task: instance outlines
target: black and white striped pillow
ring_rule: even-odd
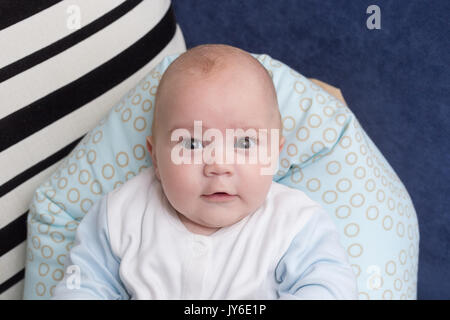
[[[1,0],[0,5],[0,299],[22,299],[26,244],[26,220],[29,204],[35,190],[54,170],[59,163],[97,122],[107,114],[108,110],[166,55],[187,50],[181,31],[176,23],[170,0],[98,0],[94,1],[68,0]]]

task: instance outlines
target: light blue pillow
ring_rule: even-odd
[[[321,203],[334,220],[341,233],[341,242],[347,250],[350,262],[357,277],[360,299],[416,299],[419,236],[417,217],[411,200],[404,186],[386,160],[361,127],[354,115],[347,106],[294,70],[267,55],[253,54],[270,72],[277,91],[286,142],[280,156],[279,170],[274,177],[275,181],[303,191],[314,200]],[[178,54],[165,58],[125,96],[114,106],[108,116],[86,135],[70,155],[66,157],[53,175],[37,189],[29,210],[28,225],[27,256],[24,299],[49,299],[58,281],[63,278],[65,258],[72,245],[78,224],[94,203],[107,193],[136,175],[152,163],[145,146],[145,137],[150,134],[156,89],[163,73]]]

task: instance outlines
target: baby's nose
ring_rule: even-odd
[[[204,170],[206,176],[223,175],[232,175],[234,171],[232,165],[215,161],[216,162],[214,162],[210,164],[205,164]]]
[[[232,142],[227,143],[226,141],[221,142],[217,142],[213,141],[204,150],[203,154],[204,172],[206,176],[217,175],[232,175],[234,172],[234,147]]]
[[[212,175],[221,175],[228,174],[228,175],[232,174],[234,170],[233,162],[227,161],[227,157],[224,152],[226,151],[221,148],[215,150],[214,154],[209,152],[205,152],[204,157],[204,165],[205,175],[209,176]]]

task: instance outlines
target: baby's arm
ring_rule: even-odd
[[[296,235],[287,251],[280,260],[275,271],[275,277],[279,284],[278,293],[280,299],[306,299],[310,300],[323,299],[357,299],[357,286],[355,276],[349,264],[346,253],[339,241],[339,234],[332,220],[323,209],[318,209],[304,228]]]
[[[53,299],[128,299],[128,294],[120,280],[119,273],[120,260],[112,253],[110,245],[107,221],[107,195],[100,200],[95,203],[83,219],[79,225],[76,234],[74,247],[69,252],[66,264],[66,272],[69,270],[70,274],[66,273],[63,279],[56,287],[54,291]]]

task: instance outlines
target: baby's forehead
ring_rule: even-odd
[[[199,97],[210,96],[211,100],[215,100],[215,96],[211,96],[209,93],[216,92],[218,97],[227,92],[231,95],[236,95],[244,98],[243,104],[251,99],[255,100],[259,100],[257,104],[261,105],[261,99],[276,105],[276,96],[271,77],[259,61],[251,57],[254,61],[250,60],[245,57],[231,57],[225,56],[220,58],[225,60],[211,61],[196,57],[179,63],[165,73],[158,89],[157,96],[157,100],[163,96],[165,102],[171,101],[172,102],[186,99],[186,94],[195,100]]]
[[[170,78],[173,76],[182,74],[194,76],[198,76],[211,77],[218,76],[223,73],[232,71],[237,74],[252,77],[257,77],[266,80],[268,78],[271,80],[269,73],[257,59],[247,52],[237,48],[226,46],[217,45],[215,46],[202,46],[189,50],[177,58],[167,69],[163,77]]]
[[[187,64],[168,75],[169,80],[168,83],[174,83],[174,80],[179,83],[189,83],[198,80],[212,84],[216,80],[220,79],[227,75],[231,75],[235,80],[238,76],[241,79],[248,79],[249,82],[252,79],[257,79],[259,84],[263,85],[265,80],[264,77],[265,75],[262,70],[255,67],[255,65],[248,61],[244,60],[238,60],[236,61],[224,62],[220,64],[216,63],[214,66],[204,65],[193,62]]]
[[[229,105],[248,106],[258,105],[258,109],[267,104],[268,113],[255,111],[253,107],[248,108],[246,115],[246,108],[231,108],[240,119],[257,118],[279,118],[277,99],[271,76],[259,61],[245,51],[225,48],[225,50],[216,50],[212,53],[199,51],[181,56],[171,64],[164,74],[157,92],[156,105],[164,105],[167,112],[162,112],[166,115],[165,120],[180,118],[180,114],[176,114],[175,109],[184,114],[187,107],[197,106],[200,95],[207,102],[224,99],[234,103],[223,103],[223,110],[229,109]],[[228,127],[244,127],[240,124],[227,123]],[[193,115],[194,107],[186,114]],[[202,119],[201,114],[194,114],[198,118]],[[231,92],[223,97],[222,92]],[[233,100],[232,96],[241,97]],[[243,89],[248,94],[242,94]],[[220,116],[220,110],[216,115]],[[212,93],[217,93],[217,96]]]

